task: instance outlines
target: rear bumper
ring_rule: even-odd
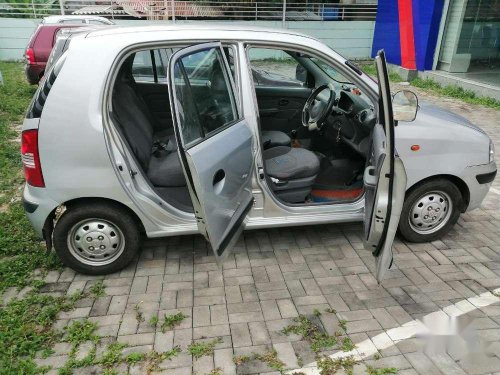
[[[469,211],[479,207],[489,191],[493,181],[496,177],[497,169],[495,162],[483,165],[467,167],[465,171],[464,179],[469,188],[470,196],[470,200],[466,211]]]
[[[23,202],[23,207],[26,213],[29,214],[33,214],[36,210],[38,208],[38,204],[33,202],[28,201],[23,195],[22,204]]]
[[[46,192],[44,188],[38,188],[25,184],[22,200],[25,212],[27,217],[39,238],[43,239],[43,229],[47,219],[52,212],[58,205],[58,203],[46,197]]]

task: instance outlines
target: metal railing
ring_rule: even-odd
[[[363,20],[375,20],[377,8],[376,0],[365,0],[363,4],[335,4],[315,2],[288,2],[284,0],[278,2],[268,1],[190,1],[168,0],[51,0],[47,1],[33,0],[26,2],[0,2],[0,17],[40,18],[51,15],[97,15],[111,18],[126,19],[175,20],[184,19],[199,20],[203,19],[226,20],[273,20],[292,21],[322,21]]]

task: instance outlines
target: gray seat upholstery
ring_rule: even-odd
[[[311,191],[313,184],[320,169],[320,162],[318,156],[314,153],[308,150],[301,148],[295,148],[279,146],[264,150],[265,167],[266,173],[271,179],[270,183],[272,188],[276,195],[284,201],[291,203],[300,203],[304,202]]]
[[[158,133],[154,133],[153,122],[146,105],[136,93],[134,89],[135,82],[131,76],[131,66],[134,54],[123,63],[117,78],[113,93],[113,113],[117,120],[119,126],[136,158],[154,186],[163,187],[174,187],[187,186],[176,149],[176,142],[171,130]],[[162,143],[163,150],[154,152],[155,143]]]
[[[178,154],[176,151],[168,153],[169,152],[163,151],[164,155],[151,157],[148,170],[148,176],[151,182],[154,186],[165,187],[177,187],[186,186],[186,182],[185,178]]]
[[[262,131],[262,138],[263,149],[267,149],[280,146],[286,146],[291,147],[291,139],[286,133],[279,131]]]
[[[264,155],[266,170],[266,172],[269,176],[284,180],[289,180],[314,176],[319,172],[320,164],[318,157],[311,151],[301,148],[294,148],[281,146],[277,146],[264,151]]]

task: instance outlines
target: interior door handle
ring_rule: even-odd
[[[285,106],[289,104],[289,100],[287,99],[280,99],[278,103],[279,106]]]
[[[219,169],[214,175],[213,180],[213,184],[214,186],[218,183],[222,181],[225,177],[225,171],[223,169]]]

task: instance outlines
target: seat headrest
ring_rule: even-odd
[[[135,80],[132,73],[132,68],[135,56],[135,52],[125,59],[121,66],[117,76],[117,81],[131,85],[135,85]]]

